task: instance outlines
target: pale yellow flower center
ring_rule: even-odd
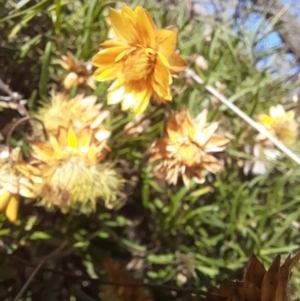
[[[149,48],[139,48],[129,55],[126,59],[124,63],[123,73],[126,81],[137,80],[141,80],[146,78],[149,74],[153,72],[154,67],[156,59],[156,55],[155,51]]]
[[[186,137],[186,138],[179,142],[178,153],[177,155],[180,161],[185,165],[189,167],[191,167],[195,165],[198,162],[199,158],[199,151],[200,151],[199,147],[192,142]]]
[[[281,120],[279,121],[278,121],[273,125],[276,135],[278,138],[278,139],[287,144],[292,144],[295,142],[297,135],[297,125],[295,121],[293,120]]]

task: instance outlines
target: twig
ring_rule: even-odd
[[[17,93],[13,92],[9,87],[10,86],[6,85],[0,78],[0,90],[1,90],[6,93],[10,97],[10,101],[13,102],[20,115],[23,116],[30,117],[30,115],[26,108],[25,107],[21,102],[18,102],[18,97],[22,97]],[[38,130],[36,127],[36,126],[31,118],[28,118],[30,124],[32,129],[33,133],[34,136],[38,134]]]
[[[219,100],[247,123],[256,130],[270,141],[280,150],[284,153],[300,166],[300,158],[287,147],[277,139],[268,132],[265,128],[261,126],[252,119],[221,94],[212,87],[204,84],[204,82],[194,71],[190,69],[186,69],[187,76],[191,78],[196,82],[202,85],[204,85],[205,89]]]
[[[6,143],[9,148],[9,142],[13,133],[18,126],[24,122],[28,121],[30,122],[30,125],[32,125],[31,121],[35,120],[41,123],[42,127],[43,134],[45,139],[47,140],[48,139],[48,135],[45,127],[42,121],[35,117],[32,117],[29,115],[20,119],[16,122],[14,123],[9,132],[7,135],[6,142]]]
[[[46,261],[52,257],[56,256],[68,243],[68,240],[66,240],[62,242],[62,243],[59,247],[52,252],[41,259],[39,264],[36,267],[21,289],[13,301],[18,301],[26,290],[29,285],[37,273],[41,268]]]

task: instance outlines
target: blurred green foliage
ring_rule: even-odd
[[[49,212],[26,201],[21,207],[19,220],[12,226],[0,215],[0,300],[12,300],[32,272],[32,266],[67,239],[69,245],[46,263],[44,267],[88,277],[103,277],[101,262],[107,255],[130,265],[135,275],[152,283],[175,285],[204,289],[226,278],[239,277],[244,266],[252,252],[269,264],[276,254],[287,254],[298,249],[300,244],[299,219],[300,190],[298,166],[283,157],[263,176],[244,176],[238,164],[244,144],[253,141],[254,131],[243,140],[239,139],[246,126],[229,110],[217,102],[213,105],[212,97],[200,86],[188,80],[181,73],[173,86],[174,101],[167,108],[176,109],[188,108],[194,117],[204,108],[209,107],[209,120],[218,120],[234,135],[228,153],[231,160],[227,163],[224,171],[214,176],[208,176],[206,184],[200,185],[193,184],[188,191],[181,183],[174,187],[170,187],[151,178],[151,166],[147,165],[148,151],[151,144],[161,133],[163,119],[167,111],[164,107],[157,110],[149,127],[139,137],[125,137],[121,135],[123,127],[134,117],[129,113],[121,113],[118,108],[110,107],[112,112],[111,127],[114,134],[110,145],[112,149],[111,158],[117,162],[121,172],[128,181],[125,188],[126,201],[119,209],[109,211],[99,207],[97,212],[89,216],[81,215],[74,212],[64,215],[58,212]],[[108,8],[117,5],[114,1],[27,0],[17,1],[0,0],[0,76],[12,89],[24,95],[31,111],[36,110],[42,100],[46,102],[51,89],[61,90],[59,83],[62,71],[57,62],[58,57],[70,50],[81,61],[89,60],[97,51],[99,43],[105,40],[108,32],[107,20]],[[223,85],[221,92],[247,114],[253,116],[261,112],[268,112],[269,107],[289,98],[297,83],[287,84],[286,78],[277,77],[266,68],[258,68],[249,44],[247,31],[234,32],[232,25],[219,23],[212,18],[189,17],[186,13],[184,2],[171,11],[165,10],[163,2],[150,1],[130,1],[132,7],[138,4],[149,10],[160,28],[175,23],[179,28],[178,48],[190,66],[210,85],[216,87],[217,82]],[[98,299],[99,285],[95,282],[76,280],[61,273],[55,273],[43,270],[34,278],[22,300],[85,300]],[[200,296],[179,293],[176,298],[170,292],[153,289],[156,300],[200,300]],[[95,93],[101,102],[105,103],[107,83],[98,83]],[[197,54],[203,56],[209,65],[205,71],[195,64]],[[300,293],[300,287],[296,284],[296,293]],[[291,102],[287,102],[288,108],[295,105]],[[205,30],[208,25],[210,29],[209,35]]]

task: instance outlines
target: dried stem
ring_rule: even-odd
[[[265,137],[270,141],[280,150],[284,153],[300,166],[300,158],[287,147],[277,139],[268,132],[265,128],[261,126],[252,119],[221,94],[212,87],[204,84],[204,82],[194,71],[190,69],[186,69],[186,73],[188,77],[192,78],[196,83],[203,85],[208,92],[214,96],[226,106],[257,131]]]

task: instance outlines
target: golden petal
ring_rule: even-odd
[[[157,61],[155,65],[154,74],[154,78],[152,82],[152,86],[154,91],[161,97],[167,99],[173,98],[170,94],[169,85],[169,71],[167,67],[163,65],[163,64],[160,59],[157,59]]]
[[[63,154],[59,144],[57,140],[54,136],[50,136],[49,141],[51,145],[53,150],[54,150],[54,155],[56,159],[61,159],[63,156]],[[46,160],[42,160],[46,162],[52,157],[47,156],[49,157],[44,159]]]
[[[120,46],[122,47],[118,47],[108,48],[99,52],[92,58],[92,62],[94,66],[98,67],[107,68],[114,65],[118,56],[122,53],[126,53],[127,50],[130,49],[129,46]]]
[[[118,77],[119,73],[120,73],[120,69],[118,65],[116,65],[112,67],[105,70],[97,69],[94,73],[94,79],[98,81],[103,81],[112,80]]]
[[[172,73],[177,73],[184,70],[185,69],[187,65],[185,61],[179,55],[175,53],[172,53],[168,58],[169,65],[169,69],[170,69]]]
[[[36,143],[31,143],[31,148],[32,146],[33,151],[32,155],[36,158],[38,159],[46,162],[47,161],[53,157],[53,150],[49,147],[43,142],[34,142]],[[51,137],[50,138],[51,140]]]
[[[109,12],[110,19],[111,23],[111,25],[117,37],[122,41],[126,41],[132,44],[136,44],[137,40],[136,25],[134,21],[132,13],[134,13],[128,7],[124,7],[124,10],[122,7],[122,12],[120,12],[116,10],[111,8]]]
[[[5,189],[0,189],[0,211],[3,211],[7,206],[9,202],[11,195],[11,193]]]
[[[133,108],[132,108],[136,115],[139,115],[143,113],[146,109],[149,103],[152,92],[151,89],[146,89],[139,94],[140,98],[133,106]]]
[[[155,34],[156,35],[157,51],[161,53],[167,58],[175,51],[176,47],[177,39],[177,35],[174,31],[165,29],[159,29],[161,30],[157,30]]]
[[[152,30],[155,30],[153,31],[157,30],[157,27],[152,18],[152,17],[147,10],[144,10],[144,11],[147,16],[148,21],[151,23]]]
[[[146,12],[141,6],[137,6],[135,10],[136,15],[137,27],[137,28],[139,32],[139,41],[143,43],[140,44],[145,47],[149,47],[153,49],[156,49],[156,43],[153,25],[153,21]]]
[[[6,212],[5,212],[7,217],[10,222],[15,222],[17,218],[19,205],[19,199],[18,195],[12,195],[8,204],[6,208]]]

